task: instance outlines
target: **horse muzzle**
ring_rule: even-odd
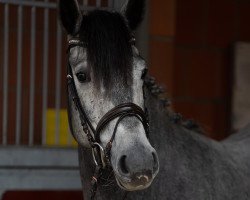
[[[149,187],[151,184],[153,180],[153,176],[151,172],[149,171],[147,172],[134,174],[131,178],[125,178],[125,179],[120,177],[116,177],[117,183],[122,189],[128,191],[132,191],[143,190]]]
[[[153,181],[159,170],[159,164],[158,157],[155,151],[150,145],[150,147],[146,147],[142,144],[137,146],[136,145],[137,151],[131,151],[123,152],[122,157],[121,155],[119,159],[117,159],[116,163],[112,163],[115,174],[116,179],[119,186],[123,189],[129,191],[143,190],[149,187]]]

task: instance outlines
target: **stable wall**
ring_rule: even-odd
[[[232,63],[232,46],[235,41],[250,41],[250,28],[249,24],[250,14],[249,10],[250,6],[250,1],[242,0],[192,0],[188,1],[182,0],[151,0],[150,25],[150,63],[153,73],[162,83],[166,85],[169,93],[173,100],[173,105],[176,111],[182,113],[185,117],[192,118],[199,122],[204,128],[207,135],[216,139],[221,139],[230,134],[231,107]]]

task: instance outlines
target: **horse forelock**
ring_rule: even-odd
[[[93,72],[93,80],[95,84],[98,88],[102,85],[106,91],[110,92],[114,85],[127,88],[131,84],[132,80],[132,48],[130,42],[131,38],[131,34],[127,24],[124,18],[121,14],[114,12],[103,11],[99,10],[95,10],[83,16],[82,26],[79,34],[82,41],[86,44],[88,65],[90,66]]]

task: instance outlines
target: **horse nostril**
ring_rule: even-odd
[[[127,174],[129,173],[128,168],[126,164],[126,157],[128,156],[123,155],[125,156],[122,156],[119,162],[120,168],[122,173]]]
[[[158,172],[159,165],[158,158],[155,152],[152,152],[153,160],[154,161],[153,168],[153,172],[154,174],[157,170]]]

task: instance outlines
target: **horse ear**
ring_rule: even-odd
[[[68,34],[72,35],[76,35],[79,32],[82,21],[82,14],[79,7],[77,0],[60,0],[59,3],[59,11],[60,19],[62,24],[66,30]]]
[[[122,10],[122,14],[123,12],[128,21],[129,27],[134,31],[139,26],[142,21],[144,17],[145,11],[145,0],[127,0],[127,1],[123,7]]]

